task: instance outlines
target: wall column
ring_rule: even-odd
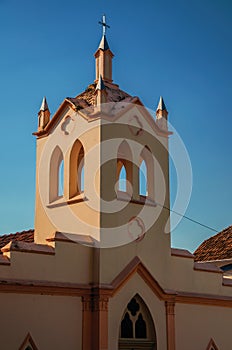
[[[92,348],[92,300],[91,296],[83,296],[82,299],[82,350],[91,350]]]
[[[93,298],[93,311],[92,328],[93,346],[93,350],[108,350],[108,303],[109,299],[107,295],[95,295]]]
[[[166,318],[167,336],[167,350],[175,350],[175,302],[174,300],[170,301],[172,300],[165,302],[166,310]]]

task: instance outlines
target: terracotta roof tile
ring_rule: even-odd
[[[195,259],[195,261],[208,261],[215,260],[228,259],[232,258],[232,226],[229,226],[229,227],[212,237],[206,240],[198,247],[194,253]]]
[[[25,242],[30,243],[34,242],[34,230],[31,229],[26,231],[18,232],[10,234],[0,235],[0,249],[6,245],[10,242],[13,241],[13,242],[17,241],[21,241]]]
[[[93,106],[95,102],[95,96],[96,84],[92,84],[87,87],[85,91],[78,95],[74,98],[67,98],[67,101],[68,100],[75,104],[75,106],[81,108],[85,108]],[[131,98],[132,100],[132,96],[122,90],[119,89],[118,86],[112,84],[108,84],[104,82],[107,94],[107,102],[119,102],[125,99],[126,98]]]

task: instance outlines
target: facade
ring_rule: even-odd
[[[169,165],[168,142],[171,135],[167,127],[168,112],[161,97],[156,113],[156,119],[146,110],[138,97],[133,97],[123,91],[112,81],[112,54],[104,32],[95,56],[96,62],[96,80],[82,93],[74,98],[66,98],[52,118],[45,98],[38,115],[36,167],[36,189],[35,230],[1,237],[0,273],[1,343],[5,350],[45,350],[49,349],[92,350],[142,349],[165,350],[231,350],[230,327],[232,320],[232,284],[219,267],[207,262],[195,262],[192,254],[185,250],[170,248],[169,199]],[[141,176],[140,167],[145,165],[145,194],[141,190]]]

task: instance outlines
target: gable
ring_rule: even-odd
[[[35,344],[35,343],[32,338],[30,334],[31,333],[28,333],[20,347],[19,350],[38,350],[38,349]]]

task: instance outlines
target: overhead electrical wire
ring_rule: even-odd
[[[173,210],[172,209],[160,204],[156,202],[156,204],[171,212],[188,220],[203,227],[215,232],[217,233],[221,230],[216,230],[216,229],[202,223],[183,214],[177,212]]]

